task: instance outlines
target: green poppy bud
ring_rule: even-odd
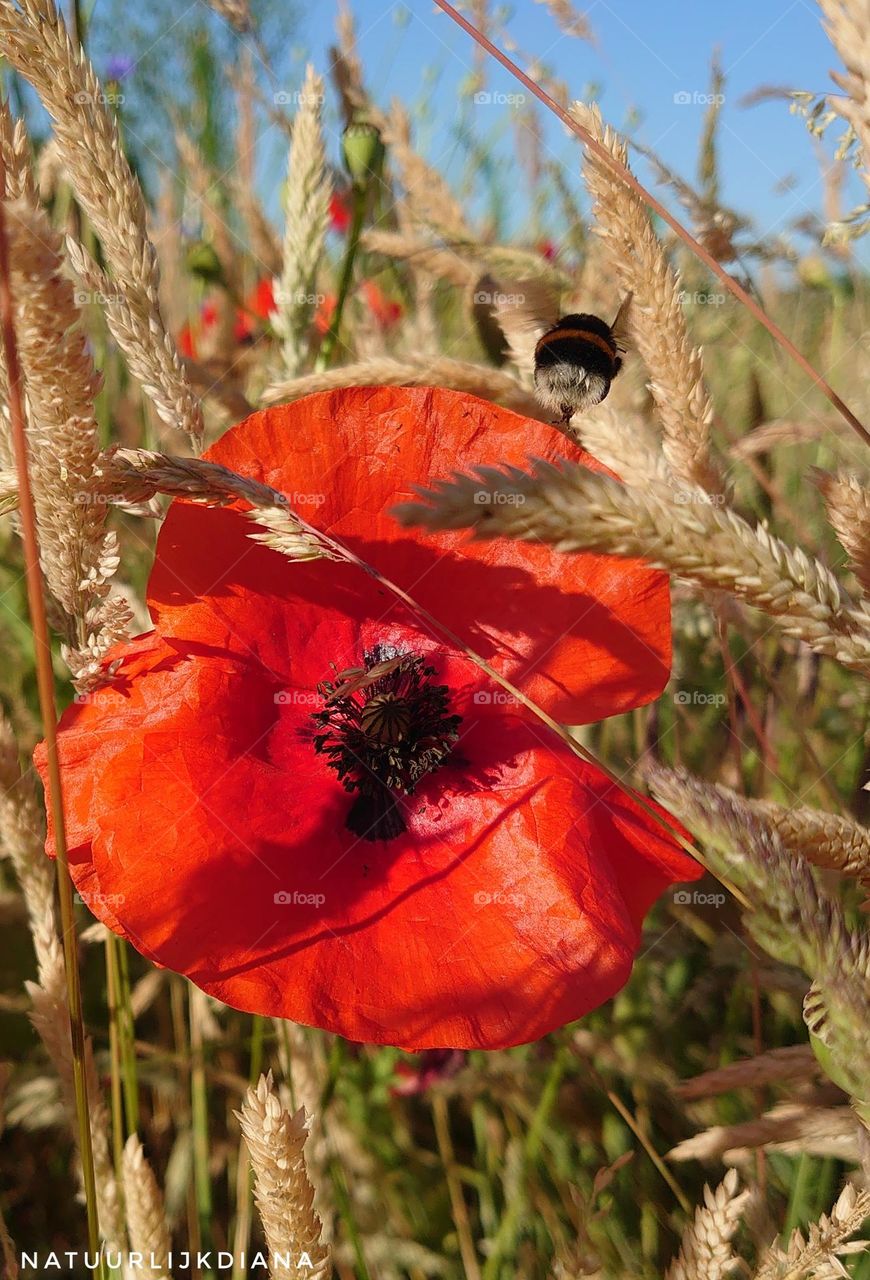
[[[223,269],[219,258],[212,245],[204,241],[198,241],[190,247],[187,254],[186,263],[188,271],[193,275],[208,283],[223,283],[224,279]]]
[[[385,157],[385,149],[381,139],[379,130],[369,121],[361,118],[350,122],[344,132],[342,142],[343,156],[346,168],[355,187],[360,188],[366,187],[371,179],[379,177]]]

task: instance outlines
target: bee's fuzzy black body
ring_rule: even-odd
[[[557,416],[559,421],[568,423],[573,415],[601,402],[608,394],[612,380],[620,370],[622,361],[612,327],[596,315],[580,313],[565,315],[539,338],[535,350],[535,385],[540,401]]]

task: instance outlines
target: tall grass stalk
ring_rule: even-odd
[[[120,1037],[118,939],[113,933],[106,931],[104,947],[106,964],[107,1012],[109,1030],[110,1084],[113,1150],[116,1179],[120,1187],[123,1181],[124,1119],[122,1083],[122,1070]]]
[[[34,649],[40,711],[45,735],[51,805],[55,834],[63,952],[70,1030],[79,1145],[86,1202],[89,1252],[93,1258],[101,1251],[85,1065],[85,1037],[77,951],[72,882],[69,873],[64,806],[57,743],[57,720],[51,650],[40,563],[35,506],[30,481],[22,379],[15,332],[5,205],[0,198],[0,321],[8,384],[8,400],[18,486],[28,604]],[[0,197],[6,192],[5,162],[0,154]],[[103,1271],[101,1259],[97,1270]]]
[[[558,1096],[559,1087],[565,1074],[571,1056],[566,1047],[561,1046],[556,1050],[545,1079],[542,1091],[521,1147],[520,1176],[536,1161]],[[498,1227],[483,1269],[483,1280],[499,1280],[503,1265],[515,1247],[518,1234],[527,1207],[524,1197],[518,1191],[508,1202]]]
[[[135,1042],[135,1029],[129,969],[129,947],[126,941],[116,938],[118,990],[119,1038],[127,1131],[128,1135],[135,1134],[139,1127],[139,1092]]]
[[[456,1159],[450,1132],[449,1110],[447,1100],[442,1093],[436,1093],[432,1099],[432,1111],[436,1137],[449,1193],[453,1218],[457,1233],[466,1280],[481,1280],[481,1273],[463,1194],[462,1183],[456,1168]]]
[[[191,1122],[192,1121],[194,1185],[200,1238],[203,1248],[208,1249],[212,1236],[212,1193],[209,1166],[209,1130],[207,1085],[205,1067],[205,1042],[203,1032],[203,1008],[206,997],[197,987],[189,984]]]

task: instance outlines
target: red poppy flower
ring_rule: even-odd
[[[95,914],[156,962],[177,970],[233,1006],[325,1027],[354,1040],[393,1043],[405,1048],[496,1047],[531,1040],[601,1004],[626,981],[649,904],[674,880],[695,878],[701,870],[635,802],[572,753],[453,647],[438,640],[361,569],[331,562],[291,563],[248,537],[252,525],[237,511],[175,502],[162,529],[148,597],[157,630],[114,650],[106,660],[111,682],[65,712],[60,735],[73,878]],[[667,592],[660,576],[641,566],[583,556],[560,559],[543,546],[466,543],[451,533],[425,542],[392,522],[387,511],[418,482],[487,460],[519,462],[526,450],[549,458],[561,452],[597,466],[550,429],[473,398],[442,390],[356,388],[254,415],[224,437],[206,456],[280,488],[308,520],[369,560],[558,714],[621,709],[655,695],[667,668]]]
[[[249,294],[245,304],[253,314],[262,319],[268,319],[276,310],[273,279],[267,276],[259,279],[253,290]]]
[[[374,281],[364,280],[361,285],[362,292],[371,315],[382,329],[388,330],[396,324],[403,314],[403,309],[401,303],[388,297]]]
[[[186,323],[181,330],[178,337],[178,347],[182,356],[189,359],[196,359],[197,355],[197,349],[192,327],[189,323]]]
[[[337,297],[331,293],[323,296],[316,309],[313,322],[317,332],[325,336],[330,328],[337,304]]]
[[[331,197],[329,209],[331,228],[339,234],[344,234],[349,228],[352,216],[349,201],[346,195],[334,191]]]
[[[458,1073],[466,1063],[467,1055],[464,1051],[453,1049],[430,1049],[416,1056],[414,1061],[402,1060],[396,1063],[394,1083],[390,1086],[390,1092],[395,1096],[408,1096],[425,1094],[433,1086],[450,1079]]]
[[[557,257],[559,252],[555,243],[550,239],[543,239],[537,243],[537,249],[540,255],[548,261],[553,262]]]
[[[267,320],[276,309],[272,278],[262,277],[247,296],[244,306],[236,308],[233,329],[234,340],[239,345],[251,341],[256,336],[258,328],[257,320]],[[178,337],[179,350],[183,356],[193,359],[198,357],[199,343],[215,331],[219,318],[218,306],[214,299],[208,299],[201,305],[198,323],[195,329],[189,324],[185,324]]]

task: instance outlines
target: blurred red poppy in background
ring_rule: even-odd
[[[266,277],[260,279],[248,295],[243,306],[236,308],[233,329],[233,339],[238,344],[242,344],[253,340],[262,326],[260,322],[268,320],[276,309],[272,278]],[[191,359],[199,358],[202,346],[208,343],[209,338],[215,334],[220,318],[218,304],[214,299],[208,299],[201,306],[197,325],[185,324],[178,337],[178,346],[182,355]]]
[[[331,294],[322,295],[314,315],[314,327],[319,334],[324,335],[329,331],[337,304],[337,295]]]
[[[348,194],[333,192],[329,204],[330,225],[337,234],[344,234],[350,226],[352,216]]]
[[[177,970],[231,1006],[320,1026],[353,1039],[410,1048],[493,1048],[532,1040],[600,1005],[627,981],[646,910],[671,882],[696,878],[702,870],[634,800],[582,761],[452,645],[445,645],[360,567],[331,561],[291,562],[249,537],[252,526],[239,512],[177,501],[161,530],[148,598],[157,629],[109,654],[110,682],[65,712],[60,735],[73,878],[93,913],[156,962]],[[254,415],[222,438],[205,456],[280,489],[301,515],[390,577],[556,716],[574,721],[598,718],[654,698],[668,675],[668,583],[644,565],[593,555],[565,557],[526,543],[470,543],[450,532],[425,539],[396,525],[387,512],[417,484],[486,462],[520,463],[526,452],[598,465],[550,428],[465,395],[436,389],[353,388]]]
[[[390,1087],[390,1092],[395,1096],[411,1096],[425,1094],[432,1087],[450,1079],[461,1071],[467,1060],[467,1055],[463,1050],[449,1049],[430,1049],[411,1058],[398,1061],[395,1066],[394,1080]]]
[[[400,301],[389,298],[375,282],[370,280],[364,280],[361,285],[361,291],[372,316],[380,327],[385,330],[392,328],[399,320],[404,312]]]

